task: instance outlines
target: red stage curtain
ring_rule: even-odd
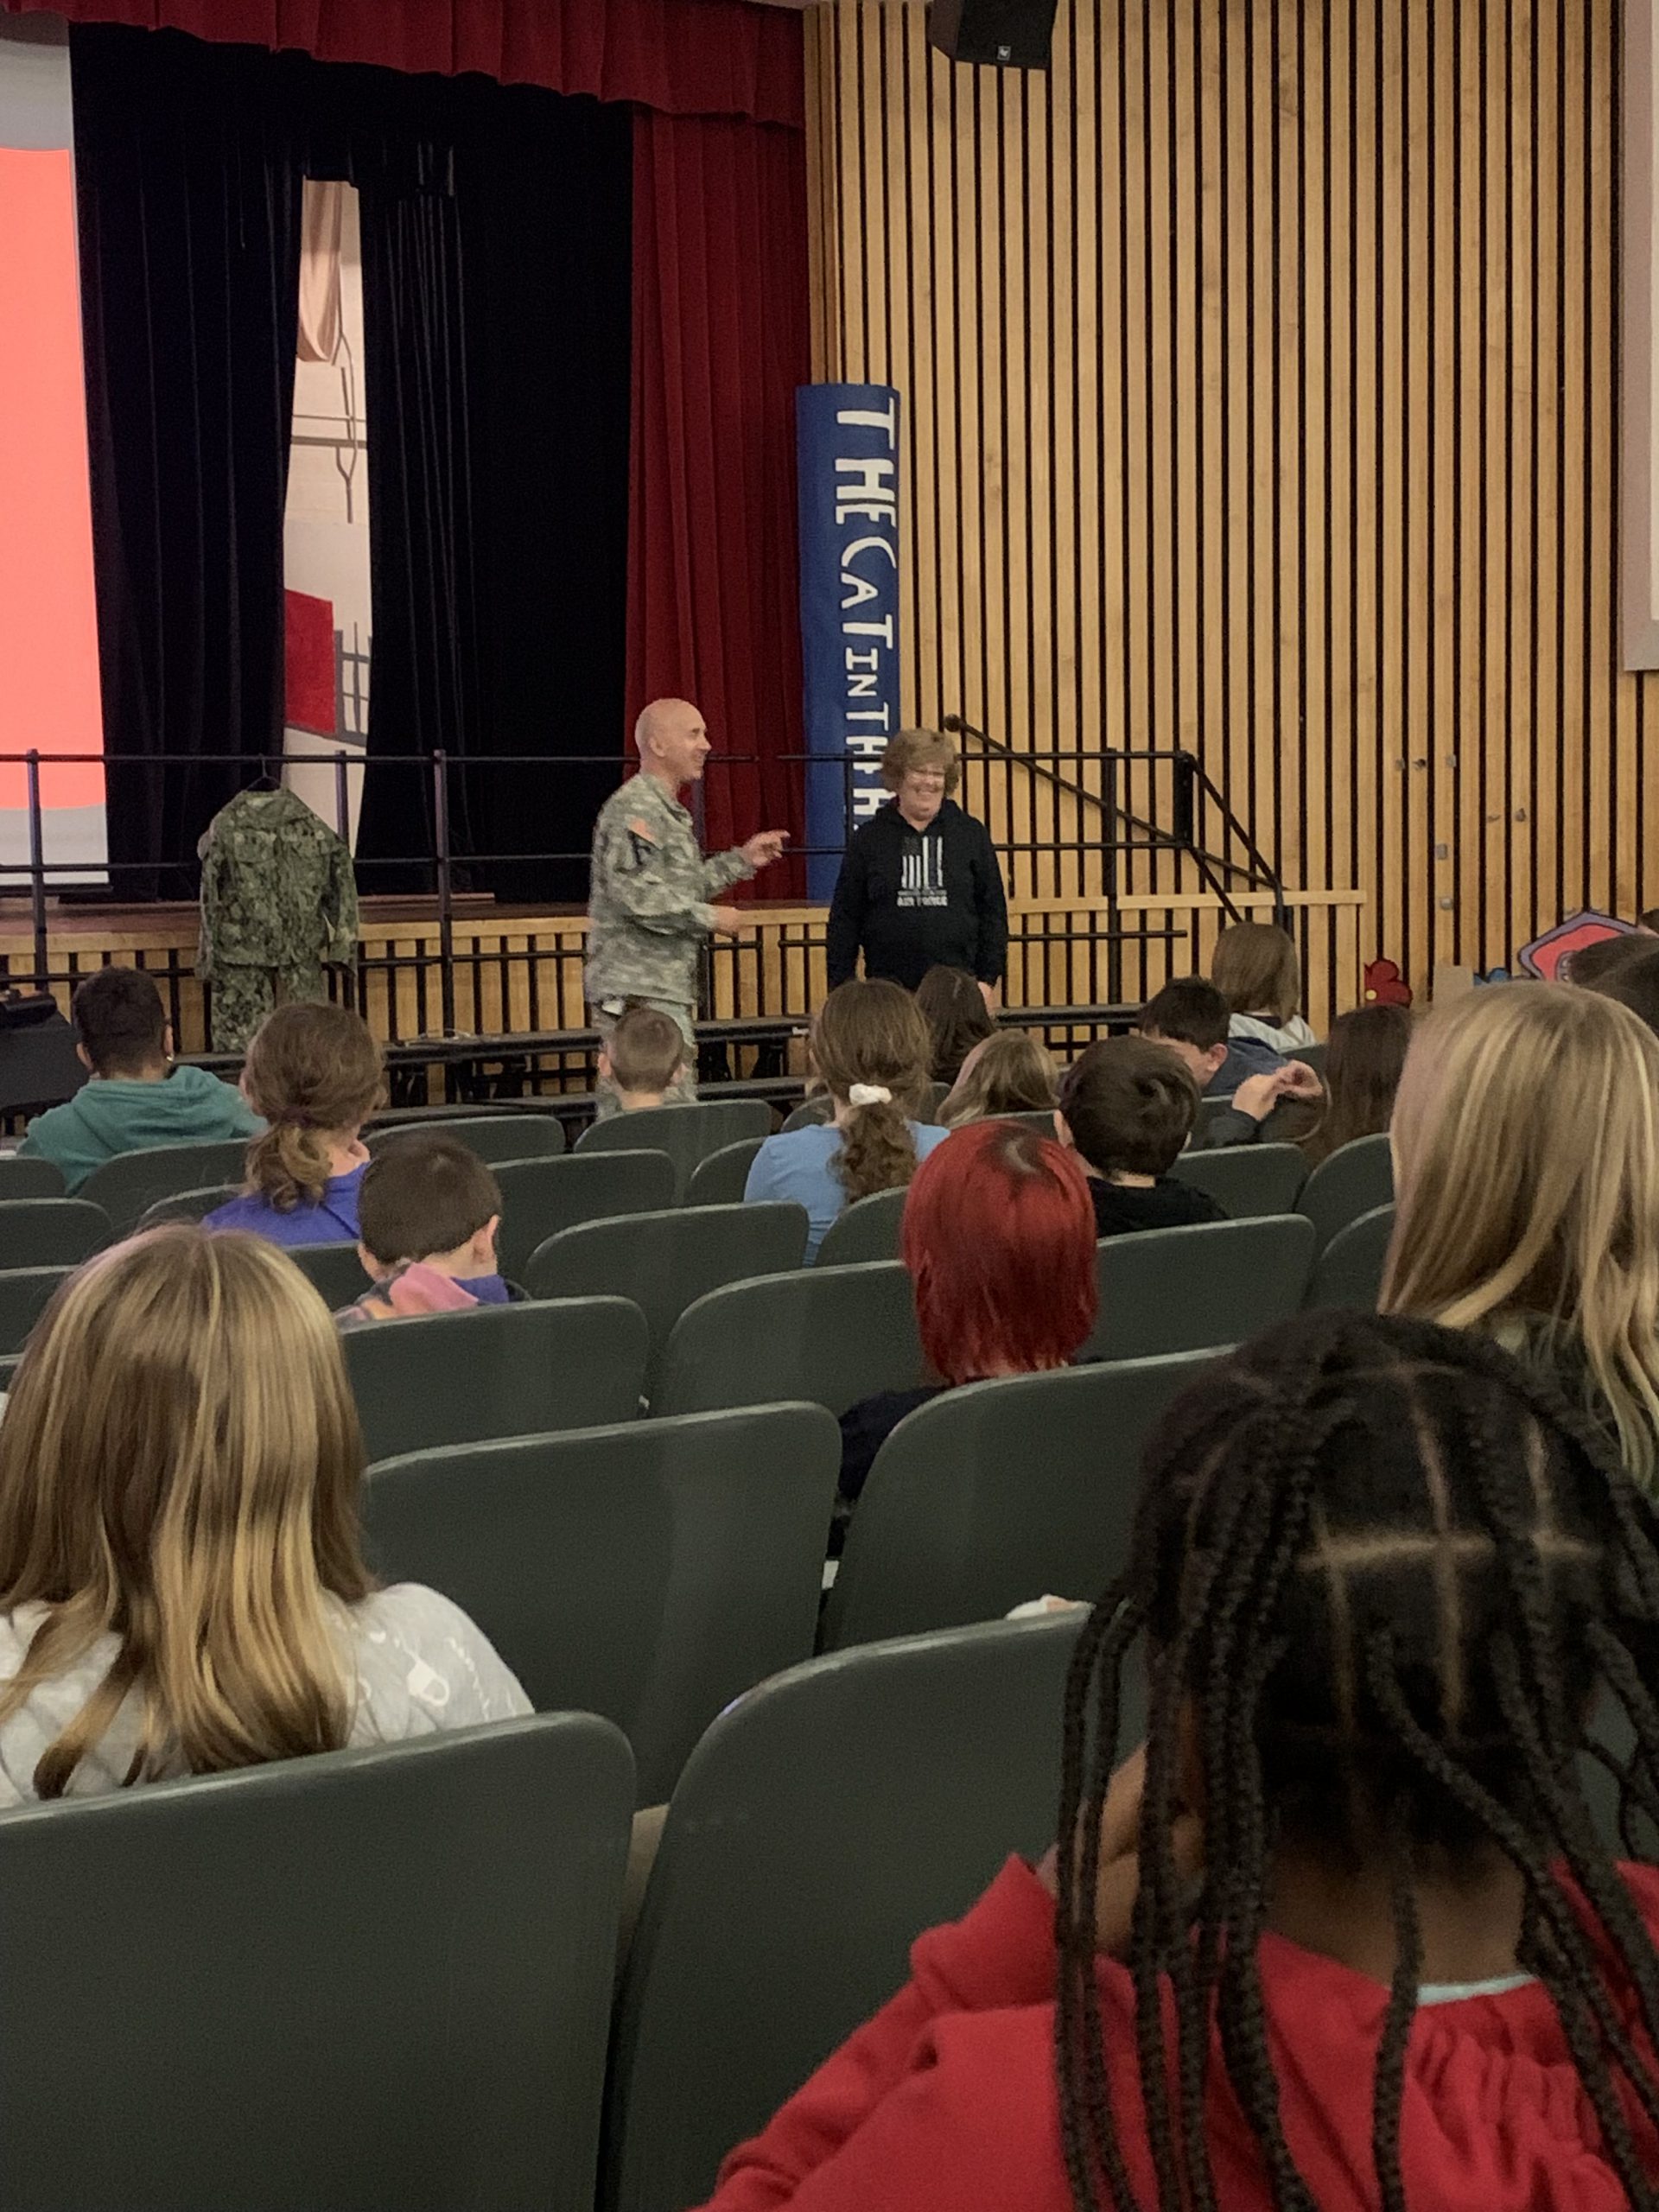
[[[680,118],[642,111],[635,117],[632,475],[628,661],[629,716],[653,696],[683,695],[701,705],[719,752],[760,757],[756,766],[710,767],[705,784],[706,843],[712,851],[771,826],[803,836],[803,769],[779,760],[803,748],[792,395],[809,372],[804,147],[801,134],[722,118]],[[769,871],[753,887],[757,897],[798,895],[804,881],[798,865]]]
[[[801,127],[804,114],[801,24],[791,10],[746,4],[746,0],[0,0],[10,13],[53,13],[71,21],[181,30],[207,40],[301,50],[321,60],[378,64],[406,72],[480,73],[499,80],[628,101],[674,115],[724,115]]]

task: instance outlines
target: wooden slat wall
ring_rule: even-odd
[[[953,67],[925,45],[924,8],[906,0],[824,0],[809,16],[816,375],[892,381],[906,404],[904,593],[907,720],[958,711],[1018,745],[1185,745],[1196,750],[1293,887],[1366,893],[1365,954],[1395,957],[1421,990],[1440,961],[1488,968],[1580,903],[1629,913],[1659,899],[1659,861],[1641,874],[1659,782],[1642,772],[1654,677],[1621,675],[1615,641],[1618,10],[1600,0],[1061,0],[1049,76]],[[1015,836],[1042,836],[1052,805],[1028,778],[1009,803]],[[1186,890],[1168,859],[1138,863],[1137,890]]]

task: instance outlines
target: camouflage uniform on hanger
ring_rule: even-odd
[[[359,922],[358,898],[349,851],[339,836],[298,796],[282,789],[241,791],[215,817],[197,848],[202,865],[198,974],[213,986],[212,1041],[214,1051],[243,1051],[261,1022],[279,1000],[326,1000],[325,965],[348,965],[355,955]]]
[[[665,1097],[670,1103],[696,1100],[695,1016],[699,992],[699,957],[712,928],[711,902],[733,884],[756,873],[738,848],[706,860],[699,849],[690,814],[654,777],[641,772],[628,779],[605,804],[597,820],[593,847],[585,992],[603,1040],[630,1004],[646,1004],[676,1020],[687,1043],[687,1067]],[[597,1085],[596,1118],[607,1118],[621,1109],[613,1085]]]

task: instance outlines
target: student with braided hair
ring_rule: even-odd
[[[806,1260],[814,1261],[828,1230],[846,1205],[880,1192],[906,1186],[930,1151],[945,1141],[947,1130],[922,1120],[928,1096],[928,1030],[913,997],[892,982],[880,979],[844,982],[829,994],[814,1020],[810,1047],[810,1061],[832,1103],[831,1121],[777,1134],[762,1141],[745,1182],[745,1201],[788,1200],[802,1204],[809,1216]]]
[[[1601,1436],[1548,1381],[1479,1335],[1396,1317],[1326,1312],[1283,1324],[1208,1370],[1171,1408],[1149,1445],[1128,1560],[1083,1629],[1066,1694],[1058,1844],[1039,1869],[1013,1859],[966,1918],[918,1941],[912,1983],[836,2056],[722,2173],[715,2212],[1652,2212],[1659,2204],[1659,1871],[1614,1862],[1585,1796],[1591,1720],[1621,1708],[1635,1747],[1618,1770],[1620,1824],[1659,1812],[1659,1707],[1643,1667],[1659,1613],[1659,1518]],[[1109,1777],[1126,1668],[1143,1660],[1147,1691],[1145,1750]]]

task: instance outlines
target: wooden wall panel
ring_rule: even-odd
[[[931,51],[914,0],[822,0],[808,21],[815,193],[814,373],[895,383],[906,403],[903,589],[906,719],[930,723],[955,710],[1019,747],[1190,746],[1295,889],[1362,892],[1361,954],[1395,957],[1421,989],[1438,962],[1505,965],[1525,938],[1581,903],[1630,912],[1659,899],[1659,862],[1643,874],[1649,798],[1640,772],[1651,677],[1621,674],[1616,640],[1618,23],[1614,6],[1545,0],[1061,0],[1048,76],[957,67]],[[1073,833],[1079,809],[1030,775],[1014,779],[993,828],[1017,842]],[[1031,856],[1011,869],[1016,892],[1058,899],[1097,893],[1101,881]],[[1168,856],[1139,858],[1127,884],[1137,895],[1192,891]],[[1154,778],[1140,772],[1133,802],[1154,804]]]

